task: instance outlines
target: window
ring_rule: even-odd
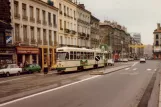
[[[74,55],[73,51],[71,51],[70,54],[70,59],[73,60],[74,59],[73,55]]]
[[[15,24],[15,40],[18,41],[19,41],[19,32],[20,28],[19,30],[19,24]]]
[[[54,40],[56,43],[57,39],[57,35],[55,30],[54,32]]]
[[[53,25],[57,26],[56,25],[56,16],[57,15],[53,14]]]
[[[74,52],[74,58],[76,61],[77,57],[77,52]]]
[[[64,37],[60,36],[60,44],[63,44],[63,38]]]
[[[33,6],[30,6],[30,17],[33,18],[34,16]]]
[[[41,34],[40,36],[41,32],[40,34],[40,28],[37,28],[37,39],[40,40],[41,40]]]
[[[43,29],[43,35],[44,45],[48,44],[45,42],[47,41],[46,38],[46,29]]]
[[[52,32],[53,31],[49,30],[49,44],[52,45]]]
[[[65,44],[67,44],[67,37],[65,37]]]
[[[36,10],[37,20],[40,20],[40,10],[37,8]]]
[[[156,39],[159,39],[158,33],[156,36]]]
[[[23,27],[23,32],[24,42],[27,38],[27,26],[25,24]]]
[[[60,3],[59,6],[59,10],[62,11],[62,8]]]
[[[42,12],[43,18],[43,22],[47,21],[46,20],[46,18],[45,14],[46,14],[44,10]]]
[[[75,10],[74,13],[74,18],[76,18],[75,15]]]
[[[69,8],[67,6],[67,14],[69,17]]]
[[[19,11],[19,6],[18,8],[19,4],[18,1],[14,1],[14,14],[17,15],[18,15]]]
[[[31,34],[31,38],[33,41],[34,37],[34,27],[32,27],[30,28]]]
[[[62,20],[60,18],[60,30],[62,30]]]
[[[26,8],[26,4],[22,3],[22,16],[25,17],[27,16]]]
[[[51,24],[51,13],[48,13],[48,23]]]
[[[66,6],[64,6],[64,12],[66,15]]]
[[[4,37],[4,33],[0,32],[0,45],[4,45],[5,44]]]
[[[159,42],[157,40],[156,42],[156,46],[159,46]]]
[[[64,29],[66,29],[66,21],[64,21]]]

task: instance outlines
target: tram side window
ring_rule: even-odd
[[[74,58],[76,61],[77,57],[76,55],[77,55],[75,51],[74,53]]]
[[[84,59],[84,55],[82,51],[81,54],[80,59]]]
[[[92,59],[90,57],[90,53],[88,51],[88,55],[87,53],[88,57],[88,59]]]
[[[84,59],[87,59],[87,52],[84,52]]]
[[[64,59],[69,60],[69,53],[67,51],[66,56],[66,58]]]
[[[74,59],[73,56],[73,51],[71,51],[70,54],[70,59],[73,60]]]
[[[94,59],[94,53],[92,53],[92,59]]]
[[[80,52],[77,52],[77,59],[80,59]]]

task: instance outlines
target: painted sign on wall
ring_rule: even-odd
[[[6,30],[5,32],[6,44],[12,44],[12,39],[11,30]]]

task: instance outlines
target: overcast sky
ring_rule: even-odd
[[[136,32],[141,33],[142,39],[142,43],[147,44],[153,44],[153,33],[154,29],[156,29],[158,21],[159,22],[161,22],[161,0],[79,0],[80,2],[85,4],[86,8],[91,11],[93,15],[100,19],[102,21],[105,19],[117,21],[120,24],[126,26],[129,33],[134,32]]]

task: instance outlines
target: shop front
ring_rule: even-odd
[[[39,60],[39,49],[35,47],[16,47],[17,55],[17,61],[18,65],[22,63],[23,64],[28,63],[29,64],[33,64],[34,63],[38,64]]]
[[[39,63],[41,66],[43,70],[45,66],[46,67],[50,67],[50,69],[54,69],[55,61],[56,63],[55,58],[55,48],[51,46],[49,48],[49,54],[48,51],[48,46],[41,46],[40,48],[39,46],[40,52]]]
[[[10,47],[4,46],[5,47],[0,46],[0,65],[7,64],[11,64],[16,63],[16,61],[15,54],[16,56],[15,52],[15,48],[14,47]]]

